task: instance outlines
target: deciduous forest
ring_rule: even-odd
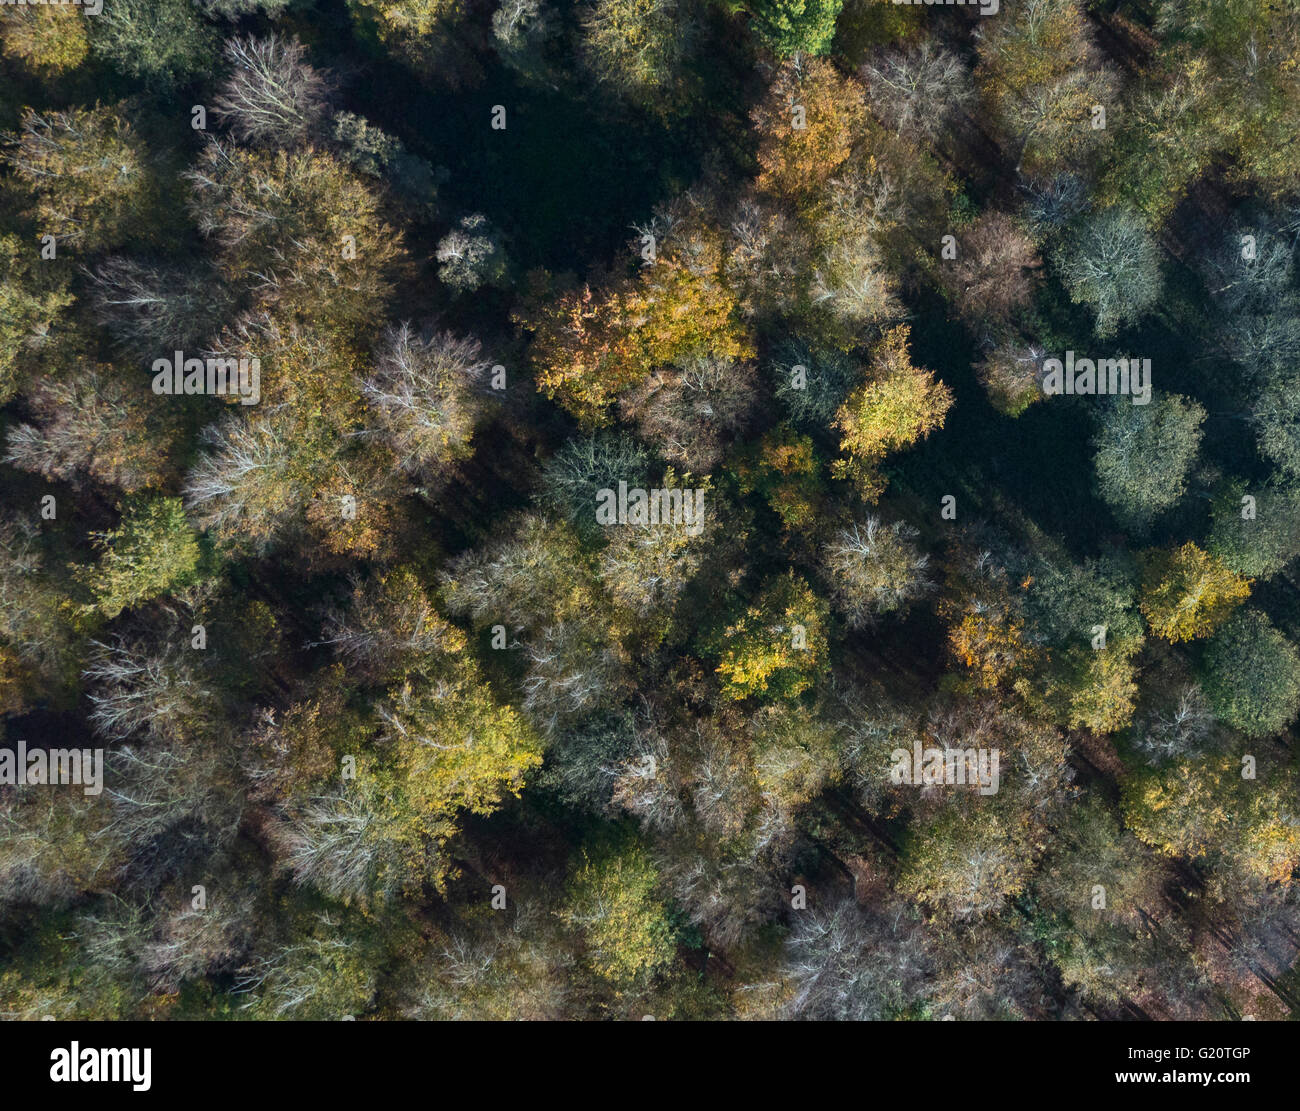
[[[1300,0],[86,0],[58,3],[0,5],[0,1017],[26,1019],[1282,1020],[1300,1006]]]

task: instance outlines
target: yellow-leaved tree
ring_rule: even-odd
[[[1210,635],[1250,593],[1251,580],[1236,574],[1221,560],[1190,542],[1175,550],[1156,550],[1147,552],[1143,560],[1144,573],[1140,608],[1154,634],[1172,642],[1186,641]]]
[[[930,371],[912,366],[908,352],[909,326],[900,325],[887,331],[873,350],[867,380],[850,394],[835,416],[835,426],[841,433],[841,449],[848,457],[834,463],[835,476],[854,480],[865,498],[875,501],[887,485],[878,468],[886,455],[915,443],[941,427],[954,399],[951,390]]]

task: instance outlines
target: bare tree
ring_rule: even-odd
[[[237,138],[244,142],[287,144],[302,140],[314,130],[325,114],[334,91],[332,81],[305,61],[306,50],[297,39],[272,34],[264,38],[238,37],[226,41],[224,53],[233,70],[213,103],[214,114],[226,121]]]
[[[826,550],[825,559],[832,592],[850,627],[859,628],[871,624],[878,615],[896,611],[923,595],[931,585],[926,575],[930,557],[917,551],[914,542],[920,533],[904,522],[886,524],[874,515],[868,515],[864,520],[840,531]]]
[[[448,650],[448,640],[459,636],[437,613],[428,597],[410,573],[399,571],[386,576],[374,576],[363,584],[354,578],[351,605],[346,609],[330,608],[325,615],[325,639],[314,644],[331,645],[358,673],[373,679],[379,679],[404,666],[413,665],[432,654]]]
[[[524,709],[541,728],[551,733],[562,720],[570,719],[621,699],[627,685],[625,654],[617,642],[612,640],[603,622],[594,617],[586,620],[577,618],[544,628],[525,648],[528,669],[524,682]]]
[[[1199,686],[1195,684],[1188,684],[1179,691],[1173,703],[1152,711],[1132,729],[1132,744],[1153,766],[1172,760],[1187,759],[1200,754],[1214,727],[1214,716]]]
[[[862,65],[861,73],[873,111],[899,135],[933,142],[943,133],[953,116],[969,104],[974,94],[970,73],[960,59],[945,48],[927,40],[906,51],[890,51]]]
[[[480,342],[471,338],[456,338],[450,331],[422,337],[406,323],[386,329],[375,358],[374,368],[361,389],[375,420],[366,433],[383,438],[407,471],[427,472],[471,453],[470,440],[485,403],[478,387],[492,363],[482,357]]]
[[[92,655],[82,675],[93,684],[88,696],[93,708],[89,717],[99,734],[112,739],[124,739],[138,734],[162,740],[183,736],[187,727],[205,716],[211,706],[212,694],[187,663],[180,650],[173,643],[154,648],[142,642],[118,638],[111,643],[92,642]]]
[[[397,862],[398,846],[385,835],[386,822],[380,796],[359,782],[325,795],[312,797],[292,811],[276,830],[276,841],[286,866],[298,884],[313,886],[326,895],[346,902],[375,896],[382,901],[396,892],[404,875]]]
[[[709,473],[719,462],[727,444],[744,425],[756,399],[756,382],[752,364],[710,355],[700,355],[676,367],[659,368],[620,399],[620,409],[627,418],[636,422],[645,438],[655,443],[664,459],[694,473]]]
[[[1004,213],[989,212],[982,215],[962,234],[957,259],[940,262],[939,275],[957,312],[967,321],[1005,323],[1028,305],[1033,293],[1035,272],[1042,264],[1029,238],[1015,220]]]
[[[859,908],[851,899],[844,899],[827,910],[813,907],[795,916],[794,928],[787,943],[785,971],[796,987],[788,1006],[789,1017],[822,1020],[856,1021],[890,1019],[922,997],[934,963],[921,928],[902,905],[889,905],[878,911]]]
[[[92,304],[97,322],[130,354],[147,362],[156,357],[169,357],[175,349],[199,348],[214,332],[229,301],[215,274],[207,268],[193,265],[179,266],[152,263],[124,256],[112,256],[88,272],[93,285]]]
[[[298,504],[299,492],[290,472],[291,459],[285,441],[267,416],[249,420],[234,415],[204,429],[200,439],[213,450],[199,458],[186,477],[184,492],[186,508],[194,513],[200,526],[228,537],[240,536],[252,540],[257,547],[266,548]]]
[[[171,914],[160,917],[155,933],[140,949],[139,964],[157,991],[176,992],[186,980],[229,969],[244,956],[252,939],[254,922],[252,908],[254,892],[240,884],[233,875],[225,874],[215,883],[205,884],[209,889],[205,907],[197,909],[187,902]]]

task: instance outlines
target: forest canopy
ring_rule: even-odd
[[[97,0],[0,9],[0,1016],[25,1019],[1289,1019],[1300,1007],[1300,159],[1300,7],[1271,0],[1028,0],[932,6],[885,0]]]

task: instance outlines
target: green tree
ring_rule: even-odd
[[[748,7],[755,30],[766,45],[777,54],[783,56],[798,54],[818,55],[828,53],[835,34],[836,22],[845,0],[749,0]]]
[[[18,388],[21,377],[31,369],[38,356],[53,357],[60,346],[65,310],[75,301],[63,277],[52,273],[41,264],[34,245],[24,245],[16,236],[0,235],[0,403],[7,403]]]
[[[1007,135],[1017,171],[1041,178],[1079,160],[1110,136],[1105,128],[1095,129],[1091,122],[1093,105],[1112,104],[1117,80],[1092,41],[1082,3],[1077,0],[1027,0],[1003,12],[979,37],[980,60],[975,77],[981,92],[1001,130]]]
[[[600,84],[613,89],[616,93],[658,108],[681,99],[686,74],[683,66],[698,28],[690,0],[594,0],[581,11],[581,49],[583,61]]]
[[[1244,482],[1228,483],[1214,501],[1214,523],[1208,544],[1208,549],[1239,574],[1265,579],[1274,575],[1300,555],[1300,487],[1272,486],[1252,490]]]
[[[201,554],[196,534],[187,519],[180,498],[157,497],[128,501],[118,528],[94,536],[102,554],[96,566],[82,570],[80,576],[95,595],[94,609],[108,619],[115,617],[122,611],[190,584],[196,576]]]
[[[79,9],[72,7],[34,7],[27,10],[19,9],[0,12],[0,53],[17,60],[39,75],[49,77],[75,68],[83,62],[90,50],[86,28],[87,22]]]
[[[1300,651],[1257,610],[1243,609],[1234,614],[1209,641],[1204,658],[1202,685],[1216,714],[1227,724],[1253,737],[1271,736],[1285,728],[1300,711]]]
[[[666,907],[657,896],[658,872],[646,849],[630,836],[606,838],[583,849],[571,876],[559,915],[564,924],[580,931],[585,944],[586,958],[600,975],[622,985],[654,974],[672,961],[676,951],[674,934]]]
[[[151,208],[157,203],[156,187],[147,150],[132,126],[110,107],[49,112],[23,111],[20,133],[12,138],[5,159],[19,183],[29,191],[33,199],[31,214],[38,230],[85,251],[121,245],[148,228]]]
[[[1197,456],[1206,412],[1200,404],[1182,396],[1165,394],[1154,397],[1148,405],[1136,405],[1124,397],[1115,398],[1100,410],[1097,430],[1093,438],[1094,462],[1100,492],[1122,524],[1138,532],[1146,531],[1158,515],[1178,501],[1185,489],[1186,477]]]
[[[195,6],[185,0],[103,0],[103,12],[91,22],[91,48],[97,56],[128,75],[167,88],[195,74],[211,70],[215,61],[217,41],[213,29],[202,20]]]

